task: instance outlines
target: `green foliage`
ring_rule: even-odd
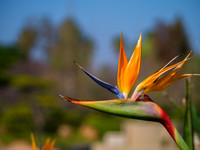
[[[194,105],[195,104],[191,104],[191,113],[192,117],[191,117],[192,119],[192,123],[195,134],[196,132],[198,136],[200,139],[200,127],[199,129],[200,123],[200,117],[199,113],[197,109]],[[185,109],[174,102],[173,101],[171,102],[174,107],[177,110],[176,117],[179,116],[180,116],[182,122],[182,118],[183,118],[185,113]]]
[[[75,131],[72,133],[74,134],[69,137],[71,138],[62,138],[58,136],[56,138],[56,143],[57,147],[61,150],[70,150],[74,148],[75,149],[74,147],[82,147],[80,148],[84,149],[83,147],[90,145],[91,142],[94,142],[91,140],[89,140],[85,138],[81,135],[79,131]]]
[[[6,131],[17,137],[23,136],[25,134],[29,133],[34,130],[34,125],[33,116],[31,108],[26,104],[20,103],[8,108],[4,111],[3,110],[1,121],[1,126],[5,127]]]
[[[63,111],[62,111],[57,108],[51,108],[51,110],[47,113],[45,118],[46,118],[44,129],[45,132],[50,133],[54,133],[56,132],[59,125],[65,122],[66,122],[65,116]]]
[[[22,50],[21,51],[24,55],[25,56],[27,57],[30,51],[34,46],[36,42],[37,36],[37,31],[34,25],[30,24],[26,24],[26,25],[22,30],[18,38],[17,45],[18,43],[18,47]]]
[[[48,107],[58,107],[57,100],[57,98],[53,95],[48,94],[50,93],[45,93],[43,94],[37,95],[35,98],[35,99],[37,102],[39,106]]]
[[[93,113],[89,115],[85,118],[84,123],[93,127],[99,132],[100,137],[102,137],[106,132],[111,130],[114,131],[119,130],[120,128],[120,123],[118,123],[122,120],[119,118],[114,116],[110,117],[109,115],[101,114],[100,114],[96,112],[97,113]]]
[[[18,47],[14,46],[4,46],[0,45],[0,71],[9,67],[15,63],[23,58],[23,56]]]
[[[6,85],[10,84],[11,79],[12,77],[11,72],[10,74],[8,70],[7,72],[7,69],[24,58],[18,47],[14,46],[6,46],[0,45],[0,87],[6,86]]]
[[[143,43],[142,46],[142,56],[146,59],[150,57],[152,55],[153,49],[155,46],[154,47],[154,42],[155,42],[153,37],[155,36],[151,33],[149,33],[146,37],[146,38]]]
[[[40,78],[33,76],[25,74],[18,74],[20,75],[16,75],[12,80],[12,85],[18,89],[24,91],[30,92],[32,90],[44,90],[52,87],[53,85],[53,83],[49,81],[51,80]]]
[[[44,128],[44,131],[48,133],[54,133],[56,132],[59,125],[64,124],[68,124],[75,128],[76,128],[80,125],[84,118],[80,111],[70,109],[66,111],[66,110],[61,109],[57,107],[56,107],[49,109],[45,116],[46,120]]]
[[[184,125],[184,132],[183,132],[184,134],[183,135],[184,139],[188,145],[191,150],[193,150],[194,149],[193,134],[192,113],[191,106],[192,108],[191,104],[189,87],[189,82],[187,78],[186,83],[186,106],[185,110]]]
[[[200,116],[195,106],[193,104],[192,107],[192,125],[193,123],[194,130],[197,134],[200,139],[200,127],[199,129],[200,125]]]
[[[174,23],[171,24],[167,24],[163,22],[158,22],[154,34],[155,53],[157,57],[160,61],[166,60],[170,60],[172,58],[177,55],[181,55],[189,52],[190,51],[190,47],[188,38],[187,38],[183,23],[182,22],[181,18],[177,18]]]
[[[70,19],[64,21],[64,22],[59,29],[58,34],[54,43],[53,42],[52,46],[47,49],[50,51],[49,55],[49,59],[52,66],[62,72],[68,70],[68,68],[70,68],[71,64],[74,60],[78,60],[82,65],[88,64],[90,57],[92,53],[93,45],[92,41],[86,36],[82,34],[82,33],[74,20]]]
[[[9,84],[10,84],[12,76],[10,75],[11,74],[6,71],[1,71],[0,69],[0,87],[3,87]]]

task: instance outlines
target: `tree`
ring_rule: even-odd
[[[19,47],[25,56],[28,57],[28,55],[30,52],[30,51],[34,46],[37,39],[37,30],[33,24],[26,24],[25,27],[24,27],[19,35],[17,42],[18,47]]]
[[[93,44],[91,40],[87,37],[83,35],[81,31],[76,24],[72,19],[69,19],[64,21],[64,22],[58,30],[58,34],[56,38],[55,42],[51,48],[50,49],[50,62],[54,68],[65,72],[69,70],[72,62],[76,60],[83,65],[89,65],[90,59],[90,57],[92,53]]]
[[[169,60],[173,57],[177,55],[181,55],[186,53],[190,51],[190,48],[187,36],[182,22],[180,18],[179,18],[174,22],[176,23],[168,25],[162,22],[159,22],[156,27],[155,34],[155,49],[157,58],[164,61]]]

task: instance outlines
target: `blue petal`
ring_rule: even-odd
[[[88,75],[91,79],[104,88],[115,94],[118,98],[126,98],[124,96],[118,88],[117,86],[114,86],[99,79],[90,73],[85,70],[85,69],[75,62],[76,65]]]

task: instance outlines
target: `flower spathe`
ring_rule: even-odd
[[[125,100],[126,99],[122,99],[102,100],[98,101],[92,100],[79,100],[68,97],[64,97],[60,95],[63,98],[72,103],[80,105],[94,109],[103,112],[123,117],[135,119],[150,121],[158,122],[162,124],[166,129],[177,144],[181,150],[189,150],[188,146],[187,145],[184,141],[179,133],[173,124],[170,119],[164,111],[152,100],[150,98],[148,95],[144,95],[144,97],[142,98],[138,98],[137,101],[133,101],[133,99],[129,98]]]

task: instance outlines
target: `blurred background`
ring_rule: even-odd
[[[112,0],[108,1],[104,0],[99,1],[85,0],[62,0],[58,1],[48,0],[37,0],[33,1],[27,0],[0,0],[0,37],[0,149],[11,149],[16,150],[18,146],[30,147],[30,133],[34,132],[38,146],[48,137],[56,140],[56,149],[61,150],[81,150],[104,149],[112,150],[112,146],[118,144],[118,148],[125,143],[127,144],[126,137],[127,130],[133,132],[130,128],[138,123],[139,128],[144,125],[150,125],[149,131],[135,127],[135,131],[142,131],[134,135],[135,139],[145,131],[141,139],[139,145],[146,145],[141,143],[147,133],[155,128],[160,128],[146,122],[132,123],[131,119],[126,119],[102,113],[79,106],[65,102],[58,96],[60,94],[79,99],[95,100],[112,99],[116,97],[104,89],[97,85],[82,72],[72,61],[76,61],[92,74],[105,81],[116,86],[116,82],[120,36],[123,31],[125,48],[128,57],[130,58],[135,46],[140,33],[142,33],[142,58],[141,71],[137,80],[133,88],[140,82],[163,66],[176,55],[180,55],[178,61],[187,55],[193,49],[192,59],[187,62],[181,70],[182,73],[200,73],[200,2],[196,0],[192,1],[133,1],[129,0],[125,1],[120,0],[116,1]],[[183,123],[183,116],[177,108],[176,104],[183,108],[183,100],[185,96],[185,81],[183,80],[162,91],[150,95],[167,113],[177,125],[181,131]],[[191,98],[199,112],[200,110],[199,92],[200,84],[200,78],[194,76],[191,80]],[[162,140],[160,146],[166,145],[166,140]],[[171,140],[170,135],[166,138]],[[98,146],[96,144],[98,140]]]

